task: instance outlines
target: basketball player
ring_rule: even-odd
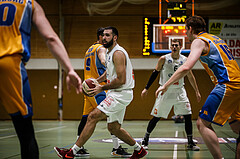
[[[148,124],[147,131],[142,142],[142,146],[146,149],[148,149],[148,143],[150,134],[155,127],[158,121],[162,118],[167,118],[173,106],[174,106],[174,111],[175,115],[183,115],[185,119],[185,130],[187,135],[188,143],[187,149],[195,151],[199,151],[200,149],[193,141],[192,133],[191,106],[184,87],[184,78],[181,78],[170,87],[167,93],[163,95],[159,95],[156,99],[154,106],[151,113],[153,117]],[[156,66],[146,86],[141,94],[142,97],[146,96],[149,88],[157,77],[160,72],[160,76],[159,85],[163,85],[180,66],[185,62],[187,58],[180,54],[181,44],[179,40],[175,39],[171,43],[171,53],[160,57]],[[198,89],[195,78],[191,70],[187,75],[189,81],[194,89],[196,93],[197,100],[198,102],[202,99]]]
[[[125,113],[126,107],[129,105],[133,98],[133,89],[135,84],[133,72],[131,63],[126,50],[117,44],[118,30],[114,27],[105,27],[103,35],[103,44],[105,48],[107,48],[106,62],[106,66],[107,70],[99,79],[99,81],[107,80],[107,84],[103,85],[96,84],[96,88],[95,86],[89,94],[98,94],[104,90],[108,90],[106,98],[89,114],[86,125],[83,130],[75,145],[70,149],[65,151],[55,147],[55,149],[59,157],[74,158],[75,154],[92,135],[97,123],[101,120],[107,117],[108,129],[110,132],[129,145],[134,147],[134,152],[130,159],[135,159],[140,158],[146,155],[147,153],[129,134],[128,132],[121,127]]]
[[[75,86],[77,93],[81,92],[81,79],[74,70],[71,64],[64,46],[50,25],[41,6],[36,1],[30,0],[24,0],[20,1],[0,1],[0,68],[1,79],[0,86],[0,101],[10,115],[12,119],[20,144],[21,150],[21,159],[39,159],[39,152],[37,142],[35,138],[34,129],[32,122],[32,114],[33,116],[31,93],[27,73],[24,65],[29,59],[31,54],[30,49],[30,42],[31,24],[33,23],[43,37],[49,49],[56,58],[63,66],[67,74],[67,83],[68,89],[70,85]]]
[[[99,28],[97,31],[97,39],[98,41],[93,44],[93,45],[89,47],[85,54],[84,73],[84,80],[89,79],[87,78],[92,78],[96,79],[104,73],[106,69],[105,67],[106,49],[106,48],[102,46],[104,28]],[[85,96],[84,97],[84,104],[83,115],[80,123],[78,127],[78,138],[86,124],[89,113],[93,111],[106,97],[106,93],[107,92],[103,91],[93,97]],[[131,155],[132,154],[126,152],[125,148],[121,147],[116,136],[112,134],[113,146],[113,151],[112,149],[111,155],[119,157],[130,157]],[[83,147],[77,152],[76,156],[78,157],[85,156],[89,156],[89,154]],[[103,83],[99,83],[102,85],[106,84],[106,82],[101,82]]]
[[[167,82],[156,91],[156,95],[160,94],[164,94],[168,89],[173,84],[188,73],[197,61],[199,59],[205,69],[206,70],[215,86],[214,88],[208,97],[199,114],[199,117],[197,121],[197,126],[200,133],[212,155],[214,159],[219,159],[223,158],[220,148],[217,136],[212,126],[212,122],[217,125],[222,126],[228,121],[233,131],[239,135],[237,139],[237,149],[236,158],[240,159],[240,147],[239,143],[240,139],[240,100],[240,71],[239,67],[237,63],[234,59],[227,45],[223,40],[216,36],[206,32],[206,24],[203,18],[199,16],[194,16],[186,19],[186,26],[187,36],[192,43],[191,46],[191,51],[186,62],[179,68]]]

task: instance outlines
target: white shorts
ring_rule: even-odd
[[[107,119],[107,123],[111,123],[117,121],[120,125],[121,123],[122,125],[125,114],[126,107],[129,105],[133,98],[133,90],[112,91],[110,89],[107,93],[106,98],[96,107],[108,116]]]
[[[174,106],[174,114],[177,115],[183,115],[192,114],[191,109],[191,108],[188,97],[187,96],[186,91],[184,87],[180,87],[182,88],[170,88],[162,95],[159,93],[158,97],[157,97],[153,108],[151,114],[152,115],[156,117],[158,117],[167,118],[173,106]]]

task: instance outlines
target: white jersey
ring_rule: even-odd
[[[187,58],[184,56],[180,54],[179,59],[176,59],[176,60],[172,58],[171,54],[166,54],[165,57],[165,62],[161,71],[160,76],[159,84],[162,85],[164,85],[170,78],[179,67],[185,63]],[[184,78],[181,78],[178,82],[176,82],[172,85],[168,88],[179,88],[184,86]]]
[[[125,49],[117,44],[109,53],[106,54],[106,62],[107,72],[106,76],[107,80],[107,83],[109,83],[117,77],[117,76],[114,63],[113,64],[113,59],[112,59],[114,52],[118,50],[122,51],[125,55],[126,59],[126,83],[120,87],[112,90],[119,90],[117,91],[128,89],[133,89],[135,85],[133,70],[131,62],[129,58],[128,54]],[[106,51],[108,52],[108,50]]]

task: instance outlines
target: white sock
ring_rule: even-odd
[[[118,139],[115,135],[111,135],[113,143],[113,148],[117,149],[120,145],[118,141]]]
[[[141,147],[137,142],[136,142],[134,146],[133,145],[134,149],[135,150],[140,151]]]
[[[74,156],[81,148],[82,147],[78,147],[75,143],[73,147],[72,148]]]

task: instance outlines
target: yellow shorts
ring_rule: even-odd
[[[104,91],[100,93],[93,97],[84,96],[84,103],[83,116],[89,115],[89,113],[95,109],[106,97],[106,91],[105,93]]]
[[[232,121],[236,120],[240,121],[240,83],[236,84],[232,84],[229,83],[225,84],[217,84],[208,97],[202,109],[199,114],[200,117],[205,120],[216,124],[222,126],[226,123],[226,121],[232,122]]]
[[[32,108],[32,102],[29,83],[27,73],[23,63],[21,59],[23,57],[19,54],[14,54],[10,56],[5,56],[0,58],[0,73],[1,77],[0,88],[0,101],[10,115],[20,114],[24,117],[32,116],[33,115]]]

